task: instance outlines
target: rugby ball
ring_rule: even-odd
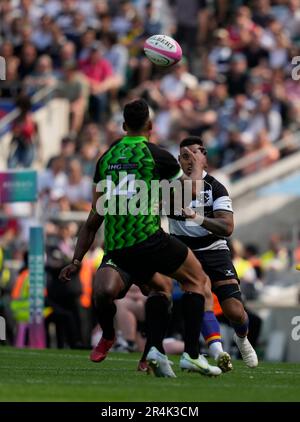
[[[182,50],[179,44],[172,38],[166,35],[153,35],[146,40],[144,46],[144,51],[149,60],[157,66],[166,67],[170,66],[176,63],[181,60],[182,56]]]

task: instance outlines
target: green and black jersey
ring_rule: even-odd
[[[135,192],[135,181],[144,181],[147,187],[147,209],[134,215],[123,210],[117,204],[115,216],[109,213],[105,213],[105,248],[107,252],[132,246],[144,241],[160,229],[160,217],[151,212],[153,205],[151,190],[151,182],[155,180],[160,181],[164,179],[171,180],[178,178],[182,172],[178,163],[174,157],[166,151],[149,142],[146,138],[141,136],[135,137],[126,136],[120,140],[115,142],[110,148],[97,162],[94,180],[94,184],[105,181],[107,187],[114,186],[112,192],[118,204],[118,200],[122,195],[122,200],[128,203],[132,197],[132,193]]]

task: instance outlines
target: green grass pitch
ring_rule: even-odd
[[[21,350],[0,346],[0,401],[53,401],[138,402],[165,401],[172,402],[229,401],[300,401],[300,364],[280,363],[260,363],[259,367],[253,370],[249,369],[240,361],[235,361],[233,371],[216,378],[208,378],[195,373],[180,372],[178,365],[179,357],[172,356],[177,379],[156,378],[136,371],[138,354],[131,354],[111,353],[106,360],[98,364],[88,361],[89,351],[59,350]]]

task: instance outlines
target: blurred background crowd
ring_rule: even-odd
[[[20,93],[31,95],[42,87],[55,87],[55,95],[60,95],[70,100],[70,136],[61,149],[69,158],[76,155],[80,161],[82,174],[91,176],[93,160],[120,134],[122,105],[131,98],[141,96],[147,99],[155,114],[155,129],[152,141],[162,143],[172,150],[186,132],[201,134],[206,142],[212,168],[220,167],[266,146],[270,153],[256,166],[267,166],[293,150],[292,132],[300,125],[299,83],[291,78],[292,58],[300,55],[300,12],[298,0],[254,0],[250,1],[204,0],[151,0],[90,0],[3,0],[1,4],[0,53],[7,62],[7,80],[1,84],[0,97],[14,100]],[[178,66],[164,71],[154,68],[142,52],[145,38],[158,33],[170,34],[181,44],[185,56]],[[27,123],[26,148],[15,147],[9,158],[9,166],[30,166],[37,155],[36,129]],[[279,153],[275,143],[282,138],[286,139],[286,148]],[[244,175],[258,169],[251,167],[242,169]]]
[[[69,222],[55,219],[60,212],[85,213],[90,209],[91,183],[96,162],[114,140],[122,135],[122,109],[124,104],[135,97],[144,97],[151,107],[154,128],[151,140],[177,155],[179,142],[187,134],[202,136],[208,151],[210,171],[219,170],[245,157],[264,151],[260,159],[250,162],[230,174],[229,182],[239,181],[300,150],[294,134],[300,129],[300,83],[291,77],[293,57],[300,56],[300,0],[60,0],[2,0],[0,4],[0,55],[6,60],[6,80],[0,82],[0,112],[5,117],[1,104],[17,106],[20,112],[10,126],[11,136],[6,162],[8,169],[36,167],[39,171],[39,206],[42,211],[47,243],[46,273],[47,277],[46,307],[45,314],[47,325],[56,324],[56,346],[89,347],[92,328],[95,324],[91,308],[91,298],[93,277],[103,254],[100,240],[93,245],[75,282],[63,287],[57,280],[60,269],[71,260],[79,224],[76,218]],[[0,308],[6,309],[10,330],[9,341],[13,342],[16,321],[27,321],[29,311],[27,249],[29,225],[33,206],[29,204],[0,204]],[[300,260],[300,250],[289,248],[287,239],[274,234],[267,249],[261,251],[257,244],[242,244],[234,240],[232,248],[244,295],[250,300],[256,299],[268,274],[287,270],[295,260]],[[32,111],[32,97],[43,88],[48,88],[47,100],[64,97],[69,103],[68,132],[60,141],[60,150],[44,161],[40,130]],[[167,69],[154,67],[142,52],[145,38],[159,33],[173,36],[183,48],[184,57],[178,65]],[[129,297],[119,303],[117,322],[124,341],[120,347],[128,350],[137,347],[136,328],[142,327],[144,298],[134,288]],[[22,268],[7,268],[5,261],[22,262]],[[48,345],[52,344],[51,330],[48,330]],[[23,215],[27,213],[27,218],[18,218],[21,206]]]

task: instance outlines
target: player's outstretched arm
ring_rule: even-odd
[[[82,226],[79,232],[73,258],[72,263],[63,268],[58,278],[63,282],[67,282],[71,280],[71,276],[75,274],[78,270],[80,268],[81,262],[84,256],[90,248],[94,241],[95,236],[103,221],[104,217],[100,215],[96,212],[96,203],[100,195],[94,190],[93,199],[93,204],[92,208],[86,221]]]

